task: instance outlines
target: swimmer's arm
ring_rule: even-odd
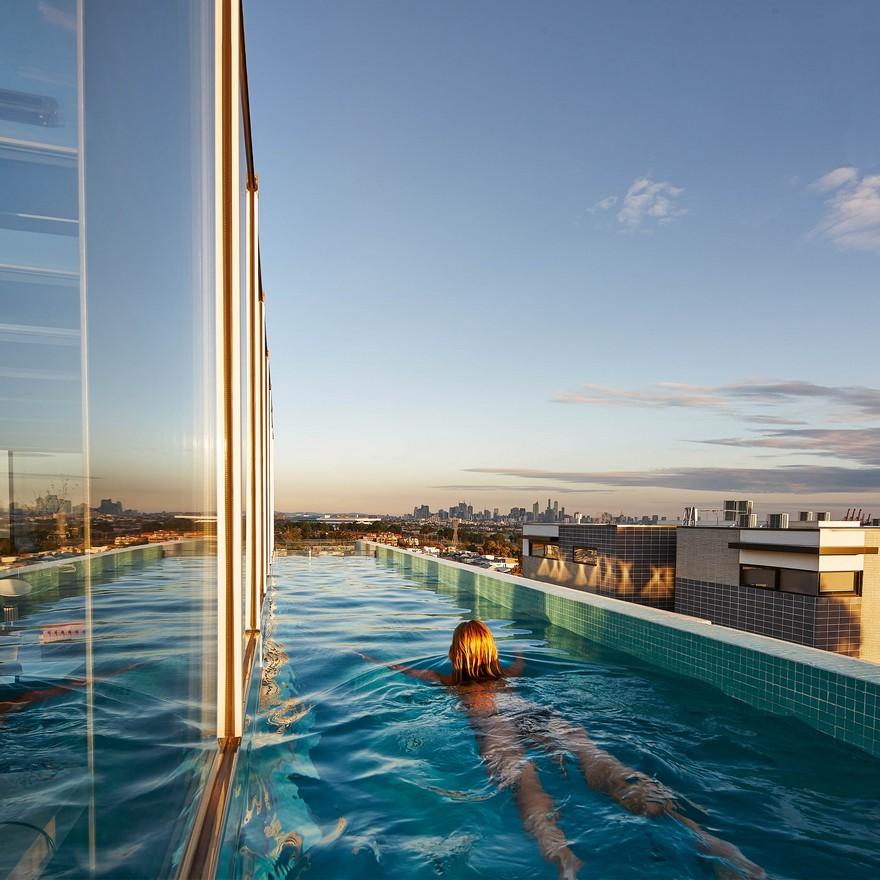
[[[504,675],[508,677],[515,677],[523,674],[525,666],[525,660],[522,654],[517,654],[516,658],[510,666],[504,669]]]
[[[409,677],[432,683],[443,684],[451,684],[452,680],[450,676],[442,675],[433,670],[418,669],[401,663],[388,663],[361,652],[354,652],[363,658],[378,665],[382,665],[391,670],[401,672]]]

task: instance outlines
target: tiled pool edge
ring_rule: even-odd
[[[114,548],[103,552],[62,558],[30,565],[11,567],[0,570],[0,580],[11,578],[28,581],[33,590],[31,596],[36,597],[45,591],[58,588],[61,584],[83,579],[87,572],[93,576],[109,576],[123,573],[131,568],[148,565],[170,556],[193,553],[205,553],[211,539],[198,539],[175,540]]]
[[[415,573],[432,574],[449,583],[459,583],[464,579],[484,597],[512,611],[541,615],[556,625],[599,643],[627,653],[671,671],[710,683],[727,694],[765,711],[794,716],[827,735],[880,757],[880,666],[832,653],[722,627],[669,612],[500,573],[489,573],[470,566],[370,542],[360,542],[360,549]]]

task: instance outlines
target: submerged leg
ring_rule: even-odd
[[[528,759],[515,727],[510,721],[499,716],[483,719],[479,726],[478,737],[481,755],[491,777],[503,788],[514,787],[515,799],[525,830],[536,840],[544,858],[556,864],[561,878],[573,880],[582,864],[568,847],[563,833],[557,824],[557,817],[553,801],[543,788],[534,765]]]
[[[734,867],[734,874],[724,865],[718,865],[717,871],[727,877],[744,877],[750,880],[759,880],[767,875],[762,868],[749,860],[736,846],[708,833],[692,820],[682,815],[678,810],[674,794],[658,782],[645,774],[628,767],[598,746],[587,734],[583,728],[554,715],[530,729],[530,734],[546,747],[564,750],[573,754],[588,784],[593,790],[604,793],[632,814],[653,817],[668,815],[692,830],[700,840],[699,848],[707,854],[726,860]]]

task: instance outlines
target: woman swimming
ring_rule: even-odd
[[[557,866],[560,878],[575,878],[583,863],[573,854],[558,823],[554,804],[542,785],[535,766],[526,754],[526,741],[556,753],[573,755],[589,787],[610,797],[630,813],[655,818],[667,815],[689,828],[697,837],[699,850],[719,860],[713,864],[720,876],[756,879],[766,877],[762,868],[748,860],[735,846],[712,835],[679,812],[673,793],[645,774],[629,768],[599,747],[583,728],[564,719],[548,708],[537,706],[516,695],[509,686],[509,679],[522,674],[525,665],[521,656],[508,668],[502,667],[494,638],[487,625],[474,619],[457,625],[448,654],[454,671],[447,675],[398,663],[382,664],[417,679],[454,688],[467,713],[488,775],[502,788],[511,788],[526,831],[535,838],[543,856]]]

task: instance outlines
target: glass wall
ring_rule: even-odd
[[[48,15],[37,3],[20,3],[6,9],[0,35],[0,343],[0,393],[3,415],[0,425],[0,557],[6,566],[18,560],[39,561],[83,551],[84,480],[81,361],[82,355],[80,284],[81,243],[78,190],[81,167],[78,111],[78,48],[75,0],[60,0]]]
[[[258,285],[253,172],[246,98],[239,89],[239,6],[235,0],[194,0],[188,3],[102,0],[20,0],[6,10],[0,41],[0,370],[4,416],[0,424],[0,818],[0,876],[171,876],[187,857],[189,832],[201,822],[199,805],[222,755],[241,733],[243,657],[253,656],[256,637],[247,623],[260,617],[248,597],[262,595],[268,542],[253,513],[269,508],[264,445],[254,439],[269,401],[261,386],[264,327]]]

